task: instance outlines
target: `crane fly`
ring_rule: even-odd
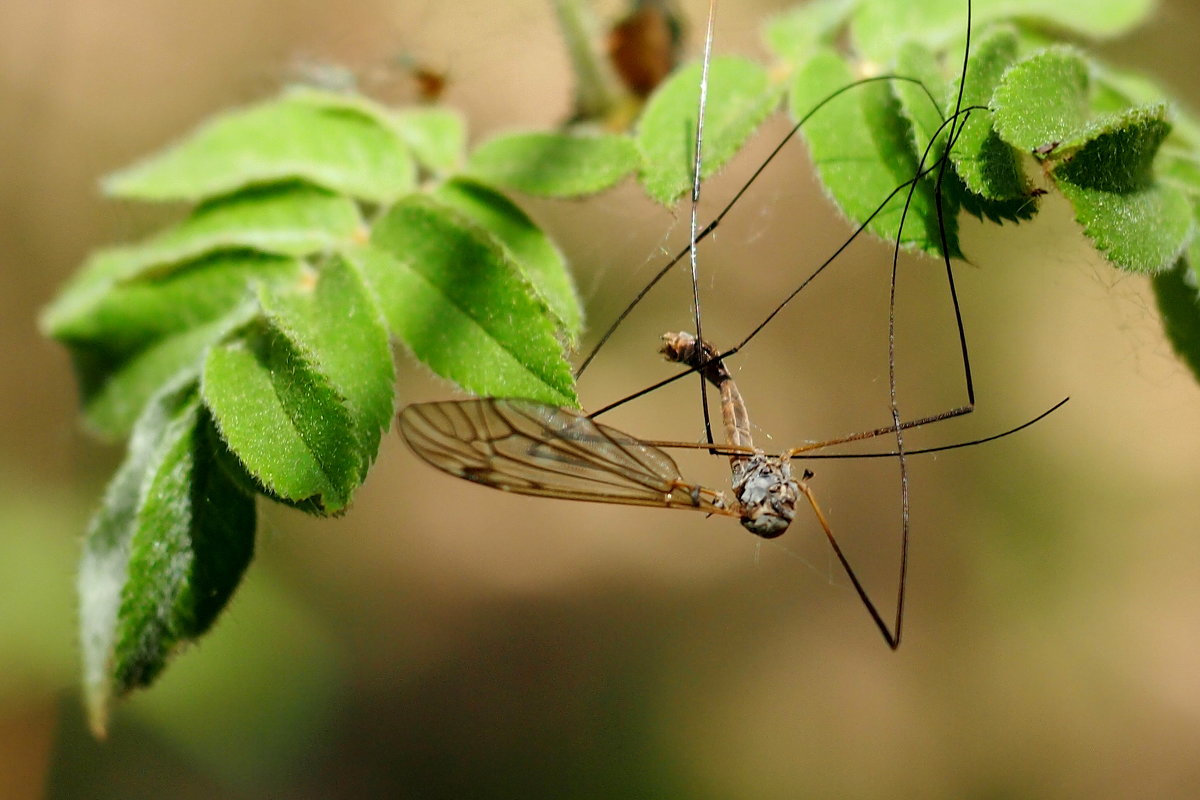
[[[664,333],[661,353],[688,369],[589,414],[532,400],[512,398],[486,398],[411,404],[398,414],[398,431],[412,450],[427,463],[451,475],[507,492],[559,499],[688,510],[738,519],[745,528],[765,540],[781,536],[793,521],[802,498],[809,505],[855,591],[891,649],[899,648],[904,610],[908,556],[909,508],[907,457],[979,444],[1001,438],[1034,424],[1063,405],[1065,399],[1019,426],[984,438],[921,449],[906,448],[904,431],[972,413],[975,401],[966,337],[942,217],[942,180],[950,152],[972,107],[963,107],[963,90],[970,47],[970,4],[967,0],[967,37],[956,108],[934,134],[910,179],[898,185],[850,236],[734,347],[721,353],[701,336],[697,244],[708,236],[811,115],[852,86],[883,80],[913,80],[897,76],[870,77],[830,94],[797,123],[710,224],[701,229],[697,224],[704,111],[714,12],[709,13],[692,171],[690,244],[663,267],[606,330],[575,372],[578,378],[619,325],[650,291],[686,254],[690,256],[695,333]],[[749,416],[739,390],[724,363],[771,323],[795,297],[823,272],[896,196],[907,191],[892,258],[888,326],[888,376],[890,423],[870,430],[804,445],[772,455],[754,446]],[[919,181],[935,176],[935,197],[947,283],[956,321],[967,403],[926,417],[903,420],[896,395],[895,321],[898,254],[905,217]],[[808,484],[814,473],[806,469],[794,476],[791,460],[802,455],[808,458],[892,458],[899,465],[901,537],[899,576],[893,621],[889,626],[852,568]],[[707,442],[670,442],[642,439],[595,421],[595,416],[693,373],[699,374]],[[689,448],[729,457],[733,496],[686,480],[666,448]],[[826,447],[885,436],[893,437],[895,449],[864,454],[818,453]],[[709,383],[719,391],[726,444],[713,443],[704,388]],[[944,135],[944,151],[934,154],[934,145]]]
[[[892,649],[898,648],[903,609],[904,580],[902,575],[896,620],[889,628],[861,583],[838,542],[808,483],[814,473],[805,469],[798,478],[792,475],[791,459],[829,446],[894,433],[891,426],[822,442],[810,443],[772,456],[754,446],[749,415],[741,393],[715,348],[687,332],[664,333],[662,351],[667,359],[696,369],[719,390],[726,445],[647,441],[598,422],[581,412],[532,400],[516,398],[484,398],[411,404],[398,413],[398,431],[413,452],[432,466],[451,475],[502,491],[558,499],[696,511],[738,519],[746,529],[765,540],[782,536],[794,520],[800,497],[806,500],[861,601]],[[705,449],[730,457],[732,500],[722,492],[685,480],[676,462],[663,447]],[[908,452],[909,456],[991,441],[1031,425],[1059,407],[1060,403],[1038,417],[1008,431],[984,439]],[[945,414],[901,423],[905,430],[945,419]],[[892,456],[897,453],[880,453],[857,457]]]

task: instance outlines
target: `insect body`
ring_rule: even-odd
[[[746,406],[734,381],[712,345],[686,332],[663,334],[662,352],[668,360],[694,367],[720,390],[722,416],[728,444],[740,449],[730,454],[733,486],[744,527],[762,538],[774,538],[784,533],[795,516],[795,507],[800,494],[798,485],[791,475],[790,458],[768,456],[761,450],[754,448]]]

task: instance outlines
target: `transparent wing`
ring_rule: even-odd
[[[568,409],[528,400],[486,398],[482,399],[414,404],[403,409],[398,416],[399,433],[418,456],[446,473],[495,488],[523,494],[585,501],[698,510],[728,516],[736,516],[721,493],[684,482],[673,459],[660,449]]]

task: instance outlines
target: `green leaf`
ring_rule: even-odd
[[[310,93],[292,94],[263,104],[217,116],[181,142],[155,156],[108,177],[103,184],[106,192],[113,196],[152,201],[170,200],[199,201],[257,184],[302,180],[363,200],[387,203],[413,190],[416,170],[406,145],[396,129],[359,104],[352,104],[342,95],[332,95],[341,105],[317,99]]]
[[[886,82],[880,81],[852,88],[829,101],[801,128],[809,147],[811,159],[827,190],[849,218],[859,224],[875,213],[883,199],[892,196],[867,226],[872,232],[884,239],[895,240],[910,183],[917,172],[918,155],[914,152],[911,127],[901,114],[899,104]],[[847,86],[853,80],[848,66],[836,53],[825,51],[813,57],[795,76],[789,102],[793,118],[800,119],[826,98]],[[931,253],[940,253],[940,235],[931,182],[920,180],[913,195],[900,244],[919,247]],[[951,255],[958,252],[952,212],[945,217]]]
[[[393,334],[402,339],[432,370],[475,394],[526,397],[560,405],[577,406],[570,370],[555,334],[557,323],[514,263],[487,234],[449,208],[415,196],[396,205],[374,228],[370,248],[350,252],[377,296]]]
[[[1115,266],[1128,271],[1156,273],[1168,268],[1179,255],[1193,232],[1190,203],[1182,192],[1174,187],[1156,186],[1132,193],[1116,194],[1060,183],[1060,188],[1075,207],[1077,219],[1096,246]]]
[[[1074,206],[1076,217],[1096,246],[1115,266],[1130,271],[1155,273],[1171,268],[1193,236],[1192,206],[1183,190],[1156,182],[1153,173],[1153,161],[1160,145],[1171,130],[1162,105],[1129,110],[1123,117],[1094,122],[1090,129],[1103,131],[1058,164],[1052,172],[1059,188]]]
[[[1003,200],[990,199],[974,193],[968,189],[956,172],[949,172],[943,189],[950,198],[949,205],[955,205],[978,218],[1001,224],[1006,221],[1018,222],[1030,219],[1038,213],[1040,193],[1031,189],[1026,195]]]
[[[128,573],[128,553],[141,500],[141,488],[147,477],[161,461],[157,452],[163,445],[164,435],[173,418],[182,411],[195,414],[195,400],[188,402],[177,395],[162,399],[148,407],[132,433],[125,460],[108,485],[100,508],[92,517],[84,541],[77,586],[80,597],[80,637],[85,695],[92,727],[102,733],[106,726],[108,704],[113,694],[111,662],[117,635],[117,616]]]
[[[515,346],[509,341],[519,334],[518,326],[507,324],[510,320],[489,318],[487,310],[463,309],[409,264],[378,248],[364,247],[347,254],[365,274],[384,307],[392,333],[406,343],[416,357],[438,374],[454,382],[468,392],[482,396],[529,397],[557,405],[577,407],[578,403],[571,389],[557,390],[539,374],[556,365],[546,356],[543,363],[525,364],[525,353],[514,353]],[[569,369],[553,378],[559,383],[569,385]],[[483,313],[482,319],[473,313]]]
[[[1035,54],[1018,62],[1005,73],[992,98],[995,129],[1005,142],[1027,153],[1052,145],[1071,144],[1082,132],[1090,114],[1088,66],[1081,54],[1072,47],[1057,46]]]
[[[162,464],[151,475],[138,510],[138,523],[131,542],[128,575],[119,613],[120,633],[117,641],[116,676],[120,686],[147,685],[165,665],[165,660],[178,643],[195,638],[207,631],[231,596],[253,554],[255,519],[254,500],[229,483],[208,452],[198,446],[202,441],[192,415],[185,416],[163,437],[173,445],[163,453]]]
[[[352,416],[362,457],[359,478],[361,482],[377,453],[381,433],[389,426],[392,414],[395,376],[387,332],[382,316],[360,274],[341,257],[334,255],[310,279],[295,285],[266,287],[262,293],[263,308],[272,325],[304,352],[306,357],[333,386]]]
[[[1059,179],[1109,192],[1133,192],[1150,186],[1154,180],[1154,160],[1160,146],[1170,132],[1165,106],[1155,105],[1130,110],[1123,114],[1096,121],[1089,126],[1095,135],[1085,143],[1054,166],[1053,175]]]
[[[951,152],[951,162],[970,191],[989,200],[1014,200],[1029,197],[1029,188],[1023,174],[1017,151],[1001,139],[993,127],[992,112],[988,110],[971,111]],[[1004,27],[991,31],[974,44],[967,68],[967,78],[962,93],[963,107],[987,105],[1004,73],[1015,60],[1017,52],[1017,36],[1011,28]],[[953,104],[957,96],[956,90],[948,101]]]
[[[223,253],[155,272],[140,272],[145,266],[137,251],[123,248],[98,252],[85,269],[42,316],[42,329],[70,347],[81,389],[86,424],[95,432],[112,438],[127,433],[146,401],[166,384],[195,374],[204,349],[247,320],[247,307],[259,283],[286,283],[299,279],[301,263],[295,259],[252,254],[245,251]]]
[[[1200,286],[1200,236],[1193,236],[1185,252],[1185,257],[1188,263],[1189,272],[1185,276],[1193,286]],[[1193,207],[1193,214],[1200,223],[1200,207]]]
[[[397,127],[419,163],[433,174],[440,175],[452,173],[463,164],[466,154],[466,124],[459,112],[447,108],[433,107],[408,109],[398,112],[395,116]]]
[[[1156,168],[1158,176],[1164,183],[1178,188],[1191,196],[1193,200],[1200,199],[1200,153],[1173,149],[1169,150],[1164,146],[1156,163]]]
[[[125,247],[113,247],[94,251],[80,269],[66,284],[52,303],[42,310],[39,319],[39,326],[43,334],[64,341],[74,338],[71,330],[88,324],[80,321],[93,315],[95,307],[104,301],[105,296],[122,280],[135,276],[144,266],[130,249]]]
[[[78,581],[85,695],[93,730],[104,732],[110,701],[155,680],[174,650],[206,631],[229,600],[253,554],[255,523],[253,499],[228,481],[203,444],[204,418],[193,386],[158,398],[147,407],[131,438],[128,456],[107,490],[102,507],[93,518],[85,540]]]
[[[944,140],[947,132],[941,129],[943,122],[943,109],[948,105],[946,95],[947,84],[941,73],[935,54],[919,42],[910,42],[901,47],[897,57],[897,74],[913,79],[920,83],[904,80],[892,82],[891,87],[900,104],[901,112],[909,124],[915,153],[923,155],[935,135]],[[940,143],[937,148],[930,149],[927,163],[932,164],[939,156],[945,145]]]
[[[202,373],[201,392],[223,440],[264,490],[285,501],[306,505],[327,514],[344,510],[363,473],[363,454],[354,419],[343,398],[302,349],[276,327],[264,321],[247,329],[241,337],[209,349]]]
[[[1182,190],[1194,198],[1200,195],[1200,123],[1186,110],[1173,102],[1162,88],[1146,77],[1101,64],[1093,64],[1096,90],[1093,95],[1092,108],[1095,113],[1106,118],[1117,116],[1133,108],[1166,104],[1170,109],[1171,133],[1161,146],[1155,166],[1158,178],[1164,182]]]
[[[701,73],[701,64],[695,63],[674,72],[652,95],[639,122],[636,138],[642,164],[640,178],[650,196],[666,206],[691,190]],[[765,68],[756,62],[737,57],[717,57],[711,61],[704,128],[702,180],[713,174],[733,157],[756,128],[776,108],[782,87],[771,85]]]
[[[1061,191],[1071,201],[1078,221],[1098,248],[1115,265],[1126,270],[1151,273],[1169,269],[1193,234],[1191,205],[1182,188],[1154,181],[1153,160],[1170,129],[1163,105],[1140,106],[1090,119],[1088,68],[1082,57],[1070,48],[1055,47],[1029,57],[1008,70],[995,93],[996,126],[1004,140],[1027,151],[1053,145],[1043,158],[1054,166],[1051,173]]]
[[[174,334],[223,316],[252,295],[255,284],[292,281],[300,273],[297,259],[239,251],[227,252],[145,273],[143,261],[135,250],[121,248],[98,252],[51,306],[42,315],[43,331],[65,343],[101,343],[107,353],[129,354],[164,336]]]
[[[859,3],[851,28],[852,40],[857,51],[878,64],[890,64],[899,47],[908,41],[920,41],[936,49],[949,42],[959,40],[966,25],[966,4],[963,0],[870,0]],[[1125,33],[1145,21],[1154,7],[1154,0],[1004,0],[976,1],[972,10],[974,27],[1002,20],[1018,20],[1036,28],[1051,28],[1091,38],[1111,38]]]
[[[868,0],[858,4],[851,22],[850,31],[852,45],[858,54],[880,66],[893,64],[900,47],[912,42],[922,42],[931,47],[939,47],[961,35],[966,26],[966,4],[964,0],[922,0],[918,2],[908,2],[901,0]],[[973,10],[976,26],[980,23],[979,15],[984,9],[977,8]]]
[[[1170,98],[1165,93],[1162,88],[1146,77],[1138,74],[1093,61],[1092,66],[1092,76],[1094,80],[1094,89],[1091,99],[1093,113],[1104,114],[1123,111],[1132,106],[1168,102]]]
[[[633,143],[626,137],[612,134],[587,136],[552,133],[515,133],[496,137],[480,145],[469,157],[468,173],[486,182],[538,196],[567,198],[593,194],[613,186],[634,170],[638,156]]]
[[[357,205],[351,200],[307,184],[290,183],[245,190],[210,201],[196,208],[186,220],[131,248],[133,260],[147,267],[182,262],[222,249],[249,249],[276,255],[304,256],[346,243],[364,227]]]
[[[383,128],[391,129],[399,132],[394,110],[358,92],[323,88],[313,85],[294,85],[287,88],[282,96],[285,101],[298,104],[305,104],[321,110],[354,114],[371,120]]]
[[[1060,0],[1051,4],[1040,0],[1005,0],[984,16],[984,20],[1002,15],[1006,18],[1020,18],[1081,36],[1100,39],[1112,38],[1128,33],[1148,20],[1156,5],[1155,0]]]
[[[769,19],[764,27],[763,38],[769,49],[780,59],[794,65],[807,60],[819,45],[829,45],[834,41],[840,28],[844,26],[860,0],[813,0],[781,13]]]
[[[1036,211],[1036,203],[1025,184],[1016,150],[1000,140],[991,127],[989,110],[976,108],[960,120],[956,142],[951,154],[951,162],[964,167],[978,185],[973,187],[962,179],[962,171],[933,169],[925,176],[920,198],[914,196],[916,213],[927,216],[930,236],[936,231],[933,205],[938,179],[942,177],[948,242],[954,249],[956,232],[955,209],[961,207],[978,217],[996,221],[1029,219]],[[890,84],[900,103],[901,112],[910,125],[914,151],[924,160],[916,162],[927,171],[942,157],[951,128],[946,123],[956,110],[958,102],[958,81],[948,86],[942,76],[936,55],[918,42],[909,42],[898,48],[896,74],[916,80],[896,80]],[[992,93],[992,87],[1012,58],[997,58],[996,45],[1011,45],[1015,54],[1016,38],[1009,32],[1007,37],[991,37],[980,42],[968,70],[971,96],[964,91],[961,109],[986,104]],[[962,155],[964,148],[971,151],[969,155]],[[938,249],[925,247],[936,255]]]
[[[1093,61],[1092,67],[1095,89],[1092,98],[1092,110],[1099,116],[1125,111],[1133,107],[1163,104],[1172,105],[1172,139],[1176,139],[1178,146],[1193,152],[1200,148],[1200,123],[1194,116],[1174,102],[1161,86],[1146,76]]]
[[[433,194],[438,200],[451,206],[494,236],[517,265],[556,318],[571,344],[576,343],[582,330],[583,311],[563,256],[547,235],[515,204],[502,194],[478,182],[463,178],[456,178],[440,186]]]
[[[1176,353],[1192,371],[1195,377],[1200,381],[1200,294],[1197,290],[1195,252],[1189,252],[1187,259],[1180,259],[1172,269],[1153,275],[1152,283],[1158,308],[1163,321],[1164,330]]]
[[[245,252],[216,252],[253,250],[282,255],[301,255],[323,250],[350,239],[362,227],[355,203],[311,186],[292,184],[231,195],[198,207],[188,219],[141,244],[97,251],[40,317],[44,333],[69,343],[97,342],[110,352],[124,353],[224,313],[247,296],[252,280],[285,280],[299,273],[295,259],[271,258]]]
[[[224,338],[229,332],[249,321],[255,310],[254,304],[247,302],[218,319],[159,339],[136,353],[115,363],[106,363],[89,387],[85,381],[83,411],[85,424],[92,431],[105,437],[114,438],[127,434],[147,402],[164,388],[194,381],[198,376],[207,348]]]

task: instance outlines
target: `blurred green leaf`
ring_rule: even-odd
[[[1200,148],[1200,122],[1186,109],[1174,101],[1164,88],[1148,77],[1128,70],[1119,69],[1094,60],[1091,65],[1091,72],[1094,82],[1092,101],[1093,112],[1098,115],[1107,115],[1128,110],[1133,107],[1165,104],[1172,107],[1170,117],[1173,126],[1171,136],[1177,146],[1193,153]]]
[[[900,46],[910,41],[921,41],[936,49],[961,38],[966,21],[966,5],[964,0],[873,0],[858,3],[851,27],[852,42],[861,55],[879,64],[891,64]],[[976,28],[998,20],[1019,20],[1036,29],[1050,28],[1091,38],[1108,38],[1123,34],[1145,21],[1154,7],[1154,0],[1059,0],[1053,3],[1042,0],[991,0],[973,3],[973,24]]]
[[[125,279],[122,274],[140,269],[140,260],[126,248],[98,252],[84,270],[93,273],[80,275],[42,315],[43,329],[54,338],[67,343],[99,343],[112,353],[132,353],[161,337],[182,331],[222,316],[252,295],[254,286],[261,282],[286,282],[298,276],[299,262],[293,258],[263,255],[245,251],[225,252]],[[137,264],[133,270],[125,268],[130,264]]]
[[[365,101],[352,102],[343,95],[315,95],[311,93],[293,93],[259,105],[222,114],[202,126],[189,137],[157,155],[107,177],[103,185],[107,194],[130,199],[200,201],[248,186],[300,179],[352,197],[375,202],[388,202],[411,191],[415,185],[415,167],[407,147],[395,128],[365,106]]]
[[[138,272],[142,265],[138,255],[126,247],[97,253],[84,271],[42,315],[42,330],[69,345],[79,381],[86,422],[93,431],[108,436],[126,435],[147,400],[166,384],[194,374],[205,349],[247,319],[247,307],[259,283],[288,283],[300,278],[300,262],[295,259],[254,254],[247,251],[232,251],[152,272]],[[130,272],[137,276],[124,281],[120,276]]]
[[[425,168],[436,175],[453,173],[463,164],[466,156],[466,124],[461,114],[455,110],[439,107],[405,109],[396,113],[395,118],[398,129],[419,163]]]
[[[111,438],[127,434],[148,401],[165,387],[193,381],[198,377],[207,348],[224,338],[230,331],[248,322],[255,312],[255,306],[247,301],[220,318],[161,338],[115,365],[107,366],[93,387],[84,390],[84,421],[92,432]]]
[[[1176,353],[1192,371],[1196,379],[1200,382],[1200,293],[1197,289],[1197,248],[1193,247],[1186,258],[1180,259],[1172,269],[1160,272],[1153,276],[1152,285],[1166,335]]]
[[[79,269],[61,289],[55,299],[40,312],[39,325],[43,334],[63,341],[71,338],[71,331],[83,324],[86,332],[86,323],[80,323],[94,313],[95,308],[116,285],[125,278],[134,276],[144,267],[133,250],[127,247],[111,247],[93,251]]]
[[[1193,203],[1200,199],[1200,153],[1174,149],[1168,150],[1164,144],[1155,166],[1158,178],[1164,183],[1179,189],[1191,196]]]
[[[851,42],[857,55],[870,61],[878,68],[888,68],[894,63],[896,54],[903,45],[913,42],[922,42],[931,47],[940,47],[953,37],[960,36],[966,24],[967,5],[963,0],[919,0],[915,3],[901,0],[872,0],[857,4],[850,26]],[[978,16],[982,10],[976,7],[974,23],[979,24]]]
[[[637,164],[637,150],[627,137],[613,134],[584,136],[553,133],[515,133],[495,137],[476,148],[469,157],[467,173],[488,183],[539,196],[567,198],[593,194],[613,186],[633,171]]]
[[[927,163],[932,164],[944,148],[945,130],[941,130],[943,122],[943,109],[949,105],[946,97],[947,83],[941,73],[936,54],[921,43],[909,42],[900,48],[897,58],[896,73],[912,80],[898,80],[890,83],[892,90],[899,102],[901,112],[911,128],[912,144],[915,152],[920,155],[924,153],[929,143],[938,135],[944,142],[930,151]]]
[[[153,682],[176,647],[206,631],[229,599],[253,553],[255,521],[253,498],[239,491],[216,465],[197,435],[205,420],[193,386],[158,397],[140,418],[131,439],[127,459],[114,478],[86,536],[79,578],[81,637],[88,708],[93,730],[104,732],[110,700]]]
[[[831,44],[837,36],[839,29],[845,25],[860,0],[810,0],[768,19],[763,31],[763,39],[771,51],[782,60],[794,65],[807,60],[818,46]]]
[[[701,73],[701,64],[692,64],[673,73],[652,95],[639,122],[636,137],[641,163],[640,179],[650,196],[666,206],[691,190]],[[765,67],[746,59],[731,57],[716,57],[711,61],[704,130],[702,179],[712,175],[733,157],[750,135],[777,106],[783,87],[770,85]]]
[[[433,194],[438,200],[451,206],[494,236],[518,266],[554,315],[572,345],[577,341],[582,329],[583,311],[563,255],[549,238],[516,204],[500,193],[478,182],[464,178],[456,178],[441,185]]]

